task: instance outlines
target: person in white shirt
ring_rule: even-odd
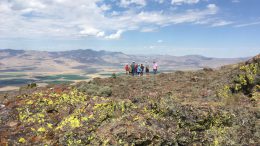
[[[156,74],[158,69],[158,66],[156,62],[154,60],[153,65],[153,70],[154,74]]]

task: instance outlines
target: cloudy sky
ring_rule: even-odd
[[[130,54],[168,54],[177,56],[182,55],[195,54],[218,57],[238,57],[255,55],[260,52],[260,0],[0,0],[0,48],[58,51],[62,50],[83,49],[89,49],[115,51],[119,51]]]

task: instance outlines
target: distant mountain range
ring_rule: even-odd
[[[150,64],[155,60],[157,61],[161,70],[187,70],[200,69],[204,67],[210,67],[215,68],[219,67],[223,65],[231,64],[241,62],[246,60],[249,58],[214,58],[206,57],[198,55],[176,56],[164,55],[130,55],[119,52],[96,51],[89,49],[82,50],[82,49],[77,50],[54,52],[42,51],[24,50],[2,49],[0,51],[0,71],[3,72],[78,72],[82,71],[89,72],[99,72],[99,71],[112,69],[113,70],[121,70],[124,64],[134,61],[141,64],[147,62]]]

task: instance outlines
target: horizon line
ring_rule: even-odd
[[[44,50],[28,49],[20,49],[4,48],[0,48],[0,50],[8,50],[25,51],[30,51],[47,52],[66,52],[80,50],[89,50],[99,52],[103,51],[107,52],[116,53],[121,53],[127,55],[145,56],[169,56],[178,57],[193,56],[197,56],[209,58],[224,59],[240,59],[251,58],[260,54],[260,53],[256,54],[252,56],[248,56],[232,57],[218,57],[210,56],[199,54],[194,54],[178,55],[164,54],[160,53],[156,54],[152,53],[153,54],[147,54],[147,55],[142,53],[138,54],[127,53],[120,51],[115,51],[101,50],[103,49],[99,50],[88,48],[83,49],[81,48],[77,49],[61,50]]]

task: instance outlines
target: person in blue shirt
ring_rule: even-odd
[[[137,70],[137,75],[141,76],[140,75],[140,74],[142,71],[142,69],[140,65],[138,65]]]

